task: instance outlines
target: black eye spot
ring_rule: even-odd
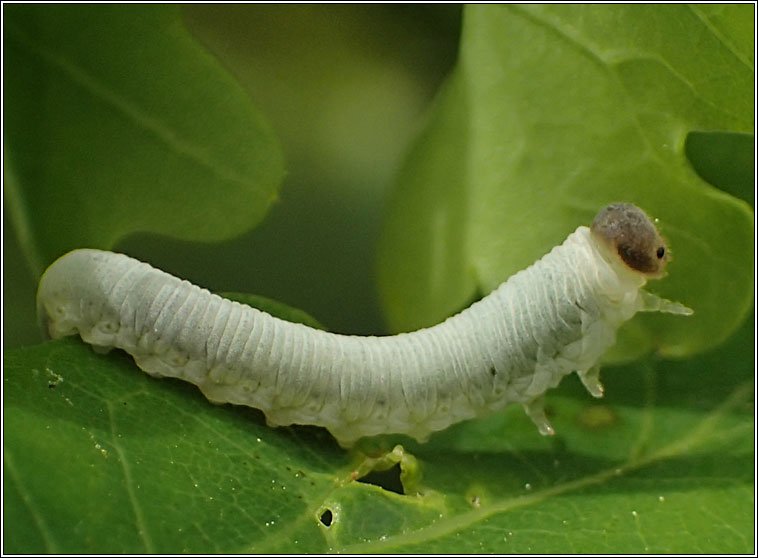
[[[663,258],[665,254],[665,248],[662,246],[658,248],[656,254],[659,259]]]

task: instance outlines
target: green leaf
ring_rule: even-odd
[[[4,130],[6,199],[27,256],[37,275],[60,254],[77,247],[111,248],[118,239],[136,231],[150,231],[192,240],[215,241],[241,234],[261,220],[270,206],[283,175],[282,157],[275,137],[243,89],[184,29],[178,6],[59,5],[13,5],[4,11],[4,60],[6,72],[4,100],[7,110]]]
[[[635,365],[605,370],[607,399],[600,403],[589,398],[574,375],[548,395],[548,411],[558,434],[544,439],[517,405],[487,419],[464,422],[434,436],[427,445],[394,436],[366,440],[361,446],[390,449],[400,440],[405,448],[366,457],[341,450],[324,429],[298,426],[270,430],[259,412],[242,407],[210,405],[191,384],[144,375],[124,353],[98,355],[74,338],[6,352],[4,364],[4,551],[12,553],[50,552],[59,553],[322,553],[326,552],[435,553],[753,553],[753,340],[752,322],[748,322],[719,350],[679,364],[650,358]],[[383,469],[398,463],[405,495],[356,480],[371,469]]]
[[[459,155],[466,150],[467,104],[458,74],[454,74],[443,87],[432,108],[432,115],[428,125],[412,148],[401,171],[394,196],[390,200],[387,222],[378,245],[378,279],[384,308],[394,329],[413,330],[440,322],[467,304],[477,285],[467,263],[465,231],[467,195],[465,159]]]
[[[629,358],[654,349],[666,355],[686,356],[723,342],[741,322],[753,304],[753,212],[748,205],[705,183],[693,170],[685,154],[685,140],[690,132],[718,130],[752,134],[754,92],[752,33],[745,33],[745,21],[752,21],[753,5],[742,5],[723,10],[701,5],[529,5],[467,6],[459,67],[400,175],[380,249],[380,287],[391,328],[397,332],[437,323],[441,313],[459,309],[480,292],[487,292],[561,243],[577,226],[589,224],[598,210],[614,200],[636,203],[657,219],[675,254],[666,279],[649,284],[651,290],[692,307],[696,314],[689,318],[661,315],[642,315],[623,329],[614,358]]]
[[[6,386],[5,427],[14,433],[4,441],[5,470],[14,497],[6,502],[6,518],[15,518],[12,538],[5,541],[5,550],[23,552],[36,547],[48,552],[245,552],[283,536],[282,542],[295,543],[284,535],[292,523],[303,522],[301,551],[314,551],[313,541],[319,539],[316,521],[305,521],[318,510],[309,510],[304,495],[330,492],[334,483],[333,472],[345,466],[346,459],[325,434],[319,434],[323,444],[314,463],[309,463],[312,449],[297,442],[303,432],[267,430],[259,414],[248,410],[210,405],[191,385],[170,380],[156,382],[140,372],[126,355],[98,356],[80,342],[65,340],[18,351],[6,359]]]

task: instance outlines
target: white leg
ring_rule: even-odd
[[[589,393],[594,397],[599,398],[604,396],[604,388],[599,380],[600,366],[596,365],[589,369],[577,372],[583,384]]]
[[[542,435],[554,435],[555,431],[549,422],[544,411],[544,396],[540,396],[526,404],[523,405],[526,413],[533,421]]]
[[[691,315],[695,312],[693,310],[679,303],[668,300],[643,290],[641,293],[643,304],[641,311],[654,312],[662,312],[683,315]]]

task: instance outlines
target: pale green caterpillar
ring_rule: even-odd
[[[177,377],[196,384],[211,401],[246,405],[263,410],[270,425],[312,424],[326,427],[344,447],[362,437],[384,433],[405,433],[420,440],[456,422],[491,413],[510,403],[522,404],[543,435],[554,433],[543,411],[544,392],[558,384],[563,376],[575,370],[592,396],[603,396],[597,361],[614,342],[616,329],[638,311],[659,311],[688,315],[692,310],[641,290],[647,280],[662,277],[669,257],[667,247],[650,219],[636,206],[615,203],[601,210],[590,228],[582,226],[535,264],[511,277],[491,294],[439,325],[411,333],[385,337],[365,337],[338,335],[281,320],[259,310],[225,299],[124,255],[85,248],[67,253],[50,266],[41,279],[37,296],[38,314],[46,332],[54,338],[77,333],[99,351],[117,347],[131,354],[140,368],[152,375]]]

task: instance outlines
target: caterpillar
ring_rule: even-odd
[[[670,251],[649,217],[635,205],[619,203],[601,209],[590,227],[580,226],[562,243],[528,268],[515,274],[486,297],[434,327],[392,336],[366,337],[336,334],[281,320],[259,310],[223,298],[127,256],[93,249],[77,249],[62,256],[45,271],[38,286],[37,313],[45,333],[53,338],[77,334],[101,353],[116,347],[132,355],[139,368],[156,377],[177,377],[197,385],[211,402],[246,405],[263,410],[268,425],[311,424],[326,427],[344,448],[362,437],[386,433],[403,433],[424,442],[431,433],[457,422],[490,414],[510,403],[520,403],[543,435],[555,433],[544,413],[544,393],[574,370],[592,396],[602,397],[598,360],[614,342],[617,328],[639,311],[656,311],[687,315],[693,311],[641,289],[649,279],[663,278]]]

